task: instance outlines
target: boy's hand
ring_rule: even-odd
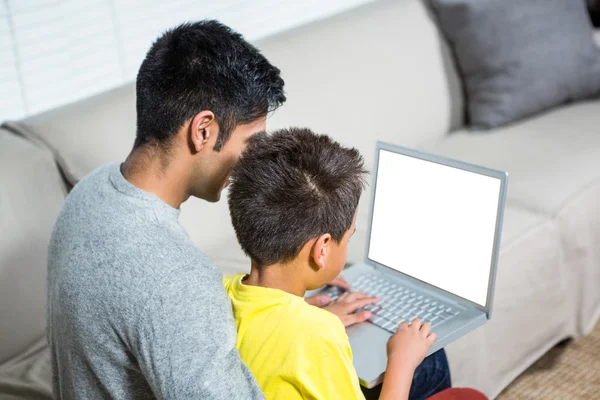
[[[340,275],[339,275],[331,281],[326,284],[330,286],[335,286],[347,291],[349,291],[351,288],[350,284]]]
[[[387,344],[388,363],[402,363],[413,371],[417,368],[424,359],[429,349],[436,340],[436,334],[431,332],[431,327],[430,323],[422,324],[421,320],[417,317],[409,327],[407,322],[401,323],[397,331],[389,340]]]
[[[330,304],[331,302],[331,297],[326,294],[320,294],[312,296],[306,298],[306,302],[314,306],[322,308]],[[339,275],[331,281],[326,284],[330,286],[335,286],[341,288],[342,290],[349,291],[351,287],[349,283],[340,275]]]
[[[345,327],[362,322],[372,317],[372,312],[364,310],[366,311],[355,312],[359,309],[369,304],[375,303],[381,299],[368,296],[367,294],[355,292],[346,292],[340,296],[337,300],[324,307],[323,308],[339,317]]]

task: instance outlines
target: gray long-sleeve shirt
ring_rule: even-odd
[[[128,399],[264,399],[263,395],[250,372],[240,359],[236,346],[236,330],[229,301],[222,284],[222,275],[196,247],[178,222],[179,212],[156,197],[137,188],[124,179],[116,163],[99,168],[76,185],[68,197],[55,225],[49,247],[48,266],[48,319],[47,332],[52,354],[53,388],[56,399],[92,399],[105,398]]]

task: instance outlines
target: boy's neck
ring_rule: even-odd
[[[298,272],[300,270],[294,261],[284,264],[278,263],[262,268],[252,259],[251,269],[250,273],[243,283],[247,285],[264,287],[282,290],[286,292],[300,297],[304,297],[307,288],[302,278]]]

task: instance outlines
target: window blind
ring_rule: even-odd
[[[141,61],[153,40],[165,30],[183,22],[209,18],[217,19],[230,26],[252,41],[325,17],[373,0],[223,0],[219,1],[191,0],[0,0],[0,120],[16,119],[81,99],[134,80]]]

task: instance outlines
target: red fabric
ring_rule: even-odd
[[[486,396],[480,392],[476,390],[467,388],[450,388],[438,393],[430,397],[426,400],[487,400]]]

